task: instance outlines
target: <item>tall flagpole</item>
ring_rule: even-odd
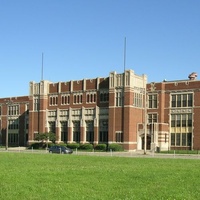
[[[126,38],[125,36],[124,43],[124,71],[125,73],[126,63]]]
[[[41,76],[41,80],[43,80],[43,52],[42,54],[42,67]]]
[[[123,95],[122,99],[123,97],[122,102],[123,100],[122,105],[122,129],[123,135],[121,139],[122,142],[124,142],[125,128],[125,82],[126,84],[125,80],[125,76],[126,64],[126,38],[125,36],[124,43],[124,65],[123,80],[123,86],[122,95]]]

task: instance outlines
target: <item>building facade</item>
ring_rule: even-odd
[[[155,83],[147,83],[147,75],[136,75],[133,70],[127,70],[123,73],[119,74],[115,72],[111,72],[108,77],[103,78],[87,79],[73,81],[53,83],[42,79],[39,83],[30,82],[29,87],[29,95],[24,97],[6,98],[0,99],[1,111],[0,116],[1,124],[1,130],[0,141],[3,146],[8,138],[8,146],[25,146],[30,143],[36,142],[35,137],[38,133],[51,132],[55,134],[57,143],[91,143],[95,145],[102,143],[106,144],[115,143],[121,144],[127,150],[143,150],[146,143],[146,149],[156,150],[158,147],[162,150],[179,149],[200,149],[200,122],[198,124],[200,112],[200,104],[198,100],[200,96],[200,82],[193,77],[187,80],[173,81],[166,81]]]

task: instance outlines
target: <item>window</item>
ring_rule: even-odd
[[[180,142],[181,136],[180,138],[181,134],[179,133],[174,134],[176,135],[176,146],[180,146]]]
[[[177,116],[176,121],[176,127],[181,127],[181,115],[177,115],[176,118]]]
[[[143,99],[143,95],[144,94],[135,92],[134,95],[134,102],[133,102],[135,107],[142,107],[143,103],[142,105]]]
[[[49,132],[54,133],[56,133],[55,125],[55,121],[50,121],[49,124]]]
[[[58,96],[56,95],[52,95],[54,96],[50,96],[50,106],[53,106],[58,104]]]
[[[73,97],[73,103],[76,104],[81,104],[82,102],[82,94],[74,94]]]
[[[188,114],[188,122],[187,120],[188,124],[187,123],[188,127],[192,127],[192,114]]]
[[[80,141],[80,121],[73,121],[73,142],[75,142],[79,143]]]
[[[182,133],[182,145],[185,146],[186,146],[187,142],[186,144],[187,138],[186,136],[188,135],[186,133]]]
[[[19,105],[10,105],[12,106],[8,106],[8,115],[19,115]]]
[[[176,116],[175,115],[171,115],[171,127],[175,127],[176,123],[175,118]]]
[[[148,95],[148,102],[149,108],[157,108],[157,94],[151,94],[153,95]]]
[[[86,94],[86,103],[95,103],[96,101],[96,92],[90,92]]]
[[[9,144],[18,144],[19,138],[19,134],[17,133],[9,133],[8,136],[8,140]]]
[[[48,121],[52,121],[56,120],[57,112],[56,110],[51,110],[49,111],[48,112]]]
[[[93,108],[89,109],[85,109],[85,116],[94,116],[95,114],[95,109],[91,109]]]
[[[62,121],[60,122],[61,124],[61,141],[66,142],[68,141],[68,130],[67,121]]]
[[[108,102],[109,100],[109,92],[107,91],[101,91],[100,94],[100,102],[104,103],[102,102]]]
[[[192,127],[192,114],[172,114],[171,117],[171,127]]]
[[[148,114],[148,123],[152,124],[150,123],[156,123],[157,121],[157,114],[155,113],[151,114]]]
[[[70,95],[62,95],[61,98],[61,105],[69,105],[70,103]]]
[[[39,109],[39,97],[34,97],[34,111],[38,111]]]
[[[12,120],[9,119],[8,122],[8,129],[19,129],[19,120],[18,119]]]
[[[69,115],[69,111],[67,110],[60,110],[60,117],[65,117]]]
[[[117,91],[115,95],[116,95],[116,102],[115,100],[116,106],[118,106],[118,107],[123,105],[123,98],[122,91]]]
[[[81,117],[82,113],[82,110],[80,109],[76,109],[72,110],[72,118],[77,120]]]
[[[183,146],[191,146],[191,135],[193,134],[189,133],[171,133],[171,146],[180,146],[178,147]]]
[[[93,143],[94,141],[94,125],[93,121],[86,121],[86,141],[90,143]]]
[[[99,142],[103,142],[102,143],[104,142],[107,143],[108,141],[108,120],[100,120],[99,123]]]
[[[175,146],[175,133],[171,133],[171,145],[174,146]]]
[[[171,107],[192,107],[193,101],[193,94],[189,93],[191,94],[172,94],[171,97]]]
[[[116,132],[116,142],[120,143],[123,142],[123,133],[121,132]]]
[[[174,146],[191,146],[191,135],[193,135],[189,132],[188,131],[189,129],[187,128],[192,127],[192,114],[172,114],[171,117],[171,132],[172,130],[171,137],[171,145]]]
[[[186,115],[182,115],[182,122],[181,120],[182,127],[186,127]]]

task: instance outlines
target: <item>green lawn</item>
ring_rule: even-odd
[[[85,199],[90,200],[125,200],[152,199],[165,200],[169,199],[192,200],[200,198],[200,160],[190,159],[173,159],[139,158],[108,157],[96,156],[60,155],[44,154],[12,153],[0,152],[0,198],[8,200],[23,199],[29,200],[34,199],[49,200],[53,199],[60,200],[77,200]]]

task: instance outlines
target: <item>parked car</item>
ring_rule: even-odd
[[[49,149],[49,153],[53,153],[64,154],[72,154],[73,152],[73,150],[69,148],[62,146],[51,146]]]

